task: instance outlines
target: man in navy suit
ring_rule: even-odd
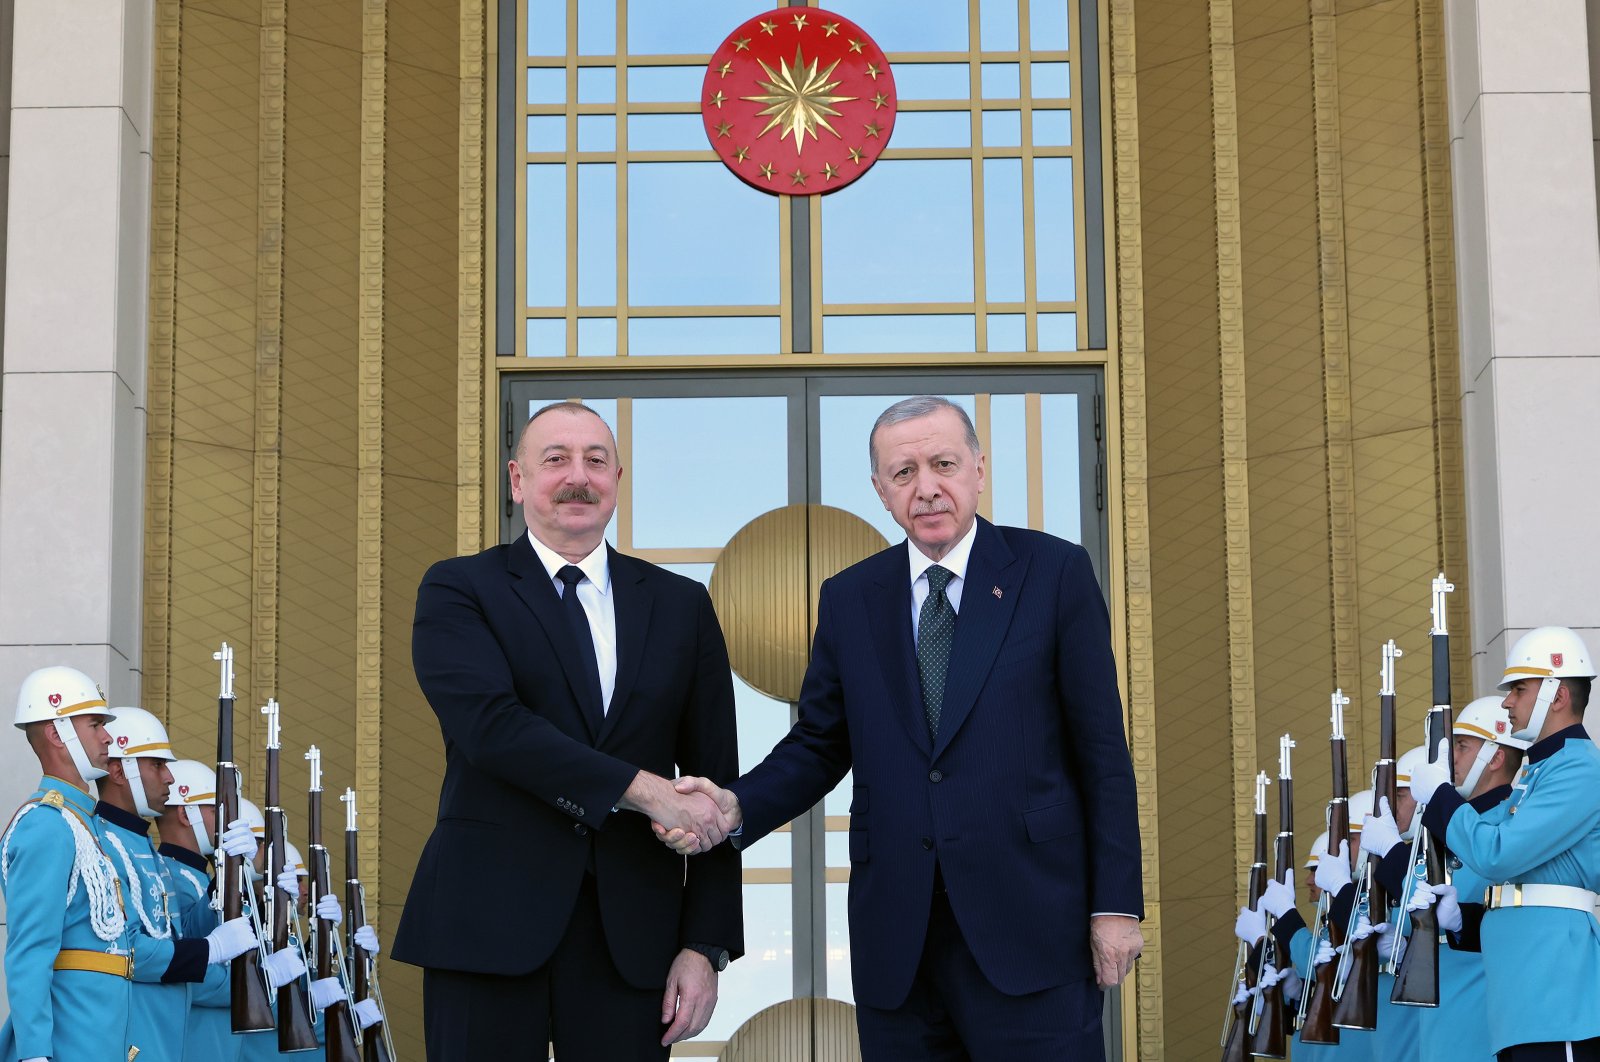
[[[760,765],[723,790],[706,780],[680,779],[679,790],[697,789],[716,799],[738,844],[749,844],[810,808],[854,769],[849,838],[852,963],[863,1058],[871,1062],[974,1059],[1013,1062],[1102,1058],[1101,987],[1121,983],[1141,948],[1142,889],[1134,785],[1103,598],[1082,547],[1035,531],[995,526],[975,516],[986,466],[965,411],[942,398],[924,396],[894,404],[880,416],[868,441],[873,485],[909,540],[842,571],[822,587],[812,659],[803,684],[797,724]],[[657,826],[656,835],[684,851],[702,850],[716,840]]]
[[[593,411],[575,403],[555,403],[530,418],[508,469],[514,498],[524,509],[528,532],[509,544],[433,565],[419,588],[413,634],[414,671],[444,734],[446,765],[436,825],[420,859],[393,946],[395,958],[423,967],[425,1037],[431,1062],[544,1057],[552,1039],[561,1062],[625,1062],[666,1059],[670,1043],[699,1034],[712,1016],[718,971],[743,949],[739,855],[729,847],[691,864],[656,843],[648,823],[669,823],[718,836],[716,807],[703,794],[678,794],[668,780],[679,769],[726,781],[738,773],[733,691],[725,644],[703,585],[609,549],[604,540],[621,472],[611,431]]]

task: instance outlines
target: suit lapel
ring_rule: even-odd
[[[911,632],[908,544],[903,543],[880,554],[882,561],[866,589],[866,606],[877,658],[883,671],[884,683],[892,699],[894,712],[918,748],[928,754],[932,746],[922,702]]]
[[[580,717],[592,743],[598,737],[589,723],[589,713],[582,708],[585,679],[578,666],[579,649],[564,617],[561,613],[561,601],[547,572],[524,533],[514,540],[508,553],[507,568],[513,590],[532,612],[555,649],[559,664],[566,678],[575,714]]]
[[[933,750],[935,758],[949,745],[970,713],[1009,628],[1028,563],[1017,561],[993,525],[981,519],[965,575],[944,696],[939,734]]]
[[[653,599],[645,583],[642,570],[634,559],[620,554],[608,547],[611,589],[613,598],[617,643],[617,665],[613,695],[601,729],[597,746],[603,744],[628,706],[628,700],[642,659]]]

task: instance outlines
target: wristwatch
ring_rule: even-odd
[[[719,946],[693,943],[684,944],[685,949],[694,951],[704,956],[708,961],[715,972],[723,972],[727,967],[730,959],[728,950]]]

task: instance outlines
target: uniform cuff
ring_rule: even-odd
[[[173,956],[161,979],[161,983],[198,983],[204,981],[209,963],[210,949],[206,938],[175,939]]]
[[[1443,845],[1445,841],[1449,823],[1454,813],[1467,804],[1452,784],[1442,783],[1429,800],[1423,819],[1423,824]]]

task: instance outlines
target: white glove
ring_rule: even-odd
[[[291,866],[286,863],[284,868],[278,875],[276,880],[278,889],[294,900],[298,899],[299,891],[298,872]]]
[[[45,1056],[35,1056],[31,1058],[22,1060],[22,1062],[50,1062],[49,1058]]]
[[[1250,991],[1242,982],[1232,1000],[1232,1002],[1235,1006],[1240,1005],[1248,1001],[1251,995]]]
[[[1297,970],[1291,967],[1283,971],[1282,988],[1284,997],[1290,999],[1299,999],[1304,986],[1302,979]]]
[[[1261,976],[1258,982],[1258,987],[1265,989],[1276,985],[1286,977],[1289,971],[1276,967],[1269,967]]]
[[[310,998],[313,1005],[319,1011],[347,998],[345,991],[337,976],[312,981],[310,985]]]
[[[218,964],[230,960],[244,953],[257,945],[257,938],[247,917],[241,916],[222,923],[205,938],[209,948],[208,964]]]
[[[381,948],[378,936],[369,923],[365,924],[354,932],[354,942],[370,956],[376,958],[380,954]]]
[[[1412,796],[1418,805],[1428,804],[1439,787],[1451,781],[1448,766],[1448,739],[1441,739],[1436,762],[1419,764],[1413,770],[1409,785]]]
[[[376,1002],[370,998],[366,998],[356,1003],[353,1009],[353,1013],[361,1029],[366,1029],[382,1020],[382,1014]]]
[[[337,924],[342,924],[342,909],[337,898],[331,893],[325,895],[319,899],[316,905],[315,912],[318,918]]]
[[[303,961],[295,949],[286,947],[270,954],[262,964],[270,989],[275,990],[290,983],[307,972]]]
[[[1336,951],[1329,939],[1324,938],[1320,941],[1314,961],[1314,967],[1323,965],[1334,960],[1336,956]]]
[[[1393,930],[1392,926],[1388,922],[1380,924],[1378,929],[1380,936],[1377,950],[1380,961],[1384,963],[1399,962],[1399,954],[1403,954],[1406,944],[1406,938]]]
[[[1392,813],[1387,797],[1380,797],[1378,801],[1378,814],[1369,814],[1364,820],[1360,845],[1360,849],[1363,854],[1375,856],[1380,859],[1387,855],[1393,847],[1401,843],[1402,839],[1395,819]]]
[[[1295,906],[1295,893],[1292,887],[1274,878],[1269,880],[1259,902],[1259,908],[1275,918],[1281,918]]]
[[[1360,915],[1358,919],[1358,924],[1351,938],[1351,942],[1363,940],[1378,930],[1370,921],[1366,915]]]
[[[1331,898],[1336,897],[1343,888],[1351,883],[1348,840],[1340,840],[1338,855],[1323,854],[1318,861],[1314,878],[1316,885]]]
[[[1414,886],[1411,899],[1408,904],[1408,911],[1420,911],[1432,906],[1436,901],[1435,886],[1425,880],[1417,880]]]
[[[242,819],[235,819],[222,834],[220,840],[220,847],[227,856],[240,858],[253,859],[256,853],[258,841],[250,825]]]
[[[1430,888],[1437,900],[1437,917],[1440,928],[1449,932],[1459,932],[1463,927],[1462,913],[1458,900],[1458,890],[1451,884],[1441,884]]]
[[[1264,936],[1266,931],[1264,915],[1260,911],[1247,907],[1241,907],[1235,925],[1235,935],[1246,944],[1253,944]]]

